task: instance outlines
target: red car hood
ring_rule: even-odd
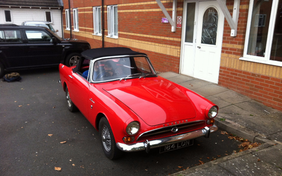
[[[182,92],[175,84],[164,79],[159,77],[155,78],[137,79],[132,79],[120,82],[120,84],[115,84],[111,85],[111,88],[105,89],[106,91],[129,107],[131,109],[147,124],[152,126],[155,125],[167,123],[183,122],[189,119],[195,118],[196,112],[193,104],[190,99],[185,92]]]

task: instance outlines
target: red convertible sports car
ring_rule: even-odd
[[[161,77],[157,75],[149,59],[146,54],[133,51],[129,48],[117,47],[112,48],[100,48],[87,50],[81,53],[82,57],[77,65],[69,68],[61,63],[59,67],[61,83],[66,94],[66,98],[68,109],[72,112],[78,109],[99,132],[104,153],[110,159],[117,159],[123,152],[144,151],[148,152],[153,148],[159,148],[160,152],[165,152],[189,146],[193,144],[193,139],[203,136],[208,137],[211,132],[215,132],[218,128],[214,123],[214,119],[218,112],[218,107],[208,100],[190,90]]]

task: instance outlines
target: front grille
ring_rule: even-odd
[[[205,126],[205,121],[196,121],[198,122],[193,122],[189,123],[174,125],[170,126],[161,128],[146,132],[140,135],[137,139],[137,141],[145,140],[148,139],[159,138],[168,136],[175,135],[187,132],[196,130]],[[171,131],[173,127],[177,127],[178,128],[178,132],[175,133]]]

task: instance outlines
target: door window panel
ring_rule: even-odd
[[[195,12],[195,3],[187,3],[187,8],[186,25],[185,42],[189,42],[192,43],[193,41],[194,30]]]
[[[50,42],[52,39],[47,33],[43,31],[39,31],[27,30],[26,33],[27,38],[29,42],[44,42],[42,43]]]
[[[211,7],[207,9],[204,14],[203,19],[202,33],[201,42],[203,44],[207,44],[216,45],[217,30],[218,24],[218,13],[216,9],[212,7]]]

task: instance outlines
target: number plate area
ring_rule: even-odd
[[[190,146],[192,146],[194,143],[194,139],[190,140],[189,140],[176,143],[171,144],[161,147],[160,146],[159,152],[162,153],[163,153],[176,150]]]

